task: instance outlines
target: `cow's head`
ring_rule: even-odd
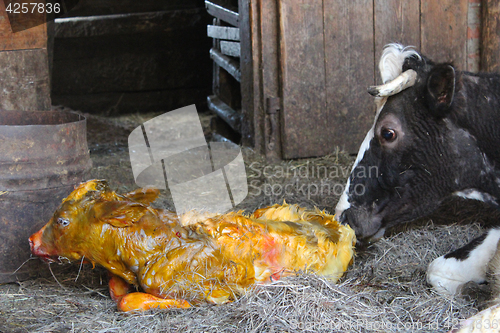
[[[474,138],[468,132],[457,127],[453,119],[460,110],[464,108],[465,99],[461,91],[462,75],[449,64],[435,64],[415,51],[396,44],[390,44],[385,49],[380,62],[380,69],[384,85],[370,88],[369,92],[377,97],[377,111],[374,123],[362,144],[344,192],[336,208],[337,218],[350,224],[359,238],[376,239],[382,237],[386,229],[399,223],[411,221],[432,212],[447,196],[457,191],[473,187],[475,176],[473,170],[483,163]]]

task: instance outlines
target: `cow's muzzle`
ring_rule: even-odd
[[[355,232],[357,238],[359,243],[371,243],[383,237],[386,229],[382,225],[382,217],[379,215],[374,215],[370,213],[367,209],[359,208],[349,208],[342,212],[338,219],[342,223],[346,223],[352,227]]]

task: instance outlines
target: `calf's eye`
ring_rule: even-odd
[[[69,225],[70,223],[70,221],[68,219],[64,218],[59,218],[58,217],[57,222],[60,226],[65,227]]]
[[[381,138],[386,141],[389,142],[391,142],[395,140],[397,136],[396,131],[392,129],[387,128],[383,128],[381,131]]]

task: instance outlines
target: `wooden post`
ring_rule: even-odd
[[[243,120],[242,127],[242,144],[248,146],[253,147],[259,152],[263,153],[263,117],[264,113],[259,85],[260,80],[258,70],[256,70],[261,58],[260,51],[258,47],[259,24],[257,12],[257,1],[243,0],[238,0],[239,16],[240,18],[239,22],[241,45],[240,67],[242,79],[241,86],[241,91],[242,101],[241,101]]]
[[[7,15],[4,1],[0,1],[0,78],[0,109],[11,110],[50,110],[51,106],[50,91],[49,59],[47,37],[47,25],[46,23],[21,31],[13,32]]]
[[[481,71],[500,71],[500,33],[499,35],[500,27],[500,0],[483,0],[482,7],[482,34],[481,57]]]

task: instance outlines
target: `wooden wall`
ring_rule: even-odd
[[[86,112],[112,114],[131,112],[168,111],[191,104],[205,105],[206,96],[210,91],[211,65],[209,54],[211,42],[206,36],[206,26],[209,22],[209,17],[205,10],[203,0],[148,0],[142,1],[120,0],[82,0],[70,12],[71,16],[85,16],[74,20],[64,19],[55,21],[55,31],[52,96],[53,104],[66,106]]]
[[[266,100],[271,97],[281,97],[281,113],[280,151],[275,153],[283,158],[297,158],[332,154],[337,147],[354,154],[373,122],[374,100],[366,91],[368,86],[380,83],[378,64],[384,45],[395,42],[413,46],[434,61],[452,61],[458,69],[476,71],[480,69],[495,69],[499,61],[499,39],[496,27],[499,9],[498,0],[276,0],[250,0],[249,8],[253,71],[252,100],[244,105],[244,115],[253,122],[257,133],[254,144],[259,150],[268,153],[266,145]],[[483,19],[491,21],[491,29],[484,31],[481,39],[481,7],[483,11]],[[270,52],[274,38],[273,31],[277,31],[279,49],[276,53]],[[493,45],[492,50],[480,54],[479,48],[488,49],[481,43],[487,40]],[[280,73],[274,75],[268,64],[277,64]]]
[[[41,24],[25,30],[14,33],[12,26],[16,23],[9,21],[4,1],[0,1],[0,109],[9,110],[47,110],[51,109],[49,65],[49,51],[47,33],[47,24]],[[27,18],[38,22],[44,22],[45,17],[32,17]],[[30,24],[26,20],[24,24]]]

